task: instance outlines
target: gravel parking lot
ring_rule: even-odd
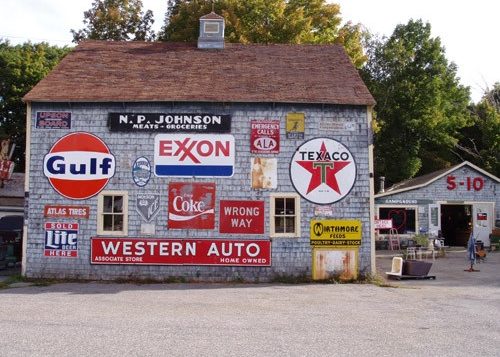
[[[498,356],[500,343],[500,253],[490,253],[486,261],[476,267],[482,271],[475,273],[463,272],[467,265],[465,253],[457,252],[435,260],[430,273],[437,276],[436,280],[415,280],[391,282],[392,287],[382,287],[371,284],[307,284],[293,285],[271,284],[154,284],[68,283],[45,286],[21,286],[0,290],[0,302],[2,309],[0,316],[1,355],[43,356],[54,355],[64,356],[87,355],[119,356],[128,355],[215,356],[241,355],[246,356],[372,355],[391,356],[401,355],[422,356]],[[390,256],[377,259],[378,269],[383,272],[390,270]]]

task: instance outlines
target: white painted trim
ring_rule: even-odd
[[[270,210],[269,214],[270,220],[270,238],[296,238],[301,236],[301,217],[300,196],[295,193],[270,193]],[[295,198],[295,233],[275,233],[275,222],[274,218],[275,200],[277,198]]]
[[[29,192],[30,174],[31,152],[31,125],[32,121],[31,117],[32,111],[31,102],[26,102],[27,107],[26,114],[26,133],[25,156],[25,172],[24,193]],[[27,243],[28,237],[29,210],[29,196],[27,199],[25,196],[24,200],[28,199],[28,220],[25,215],[23,230],[22,247],[21,275],[26,276]],[[25,201],[25,208],[27,205]]]
[[[378,198],[393,195],[399,193],[413,190],[427,186],[434,182],[466,165],[471,167],[473,169],[478,171],[484,175],[490,178],[500,184],[500,179],[497,177],[487,172],[471,163],[467,161],[465,161],[458,165],[451,168],[445,172],[438,176],[428,181],[418,185],[408,187],[401,189],[397,189],[393,191],[387,191],[383,193],[377,194],[376,193],[375,198]]]
[[[118,191],[110,190],[108,191],[101,191],[98,196],[97,219],[97,235],[122,236],[128,236],[128,191]],[[123,196],[123,229],[120,231],[106,231],[102,229],[103,225],[103,221],[102,217],[103,213],[103,200],[104,196]]]
[[[374,147],[373,142],[369,144],[368,148],[368,152],[369,180],[369,201],[370,223],[370,263],[372,275],[376,273],[376,265],[375,236],[375,205],[374,194],[375,190],[374,179]],[[372,116],[372,112],[373,108],[369,106],[367,108],[367,113],[368,131],[373,135],[372,123],[373,119]]]

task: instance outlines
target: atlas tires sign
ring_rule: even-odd
[[[52,187],[61,195],[67,198],[75,200],[83,200],[94,196],[100,192],[107,184],[115,172],[116,160],[105,143],[98,137],[92,134],[84,132],[76,132],[67,135],[59,139],[52,147],[49,152],[44,158],[44,174],[48,179]]]

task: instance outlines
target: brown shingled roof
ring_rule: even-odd
[[[85,41],[81,43],[61,61],[59,65],[41,81],[24,97],[24,101],[101,102],[168,101],[256,102],[321,103],[357,105],[374,105],[374,100],[341,45],[287,45],[283,44],[261,45],[227,44],[224,50],[200,50],[193,43]]]

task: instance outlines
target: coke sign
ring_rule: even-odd
[[[171,134],[160,134],[155,136],[154,157],[154,168],[156,176],[172,176],[191,177],[195,176],[214,177],[230,177],[234,174],[235,151],[235,143],[232,135]]]
[[[106,144],[98,137],[92,134],[84,132],[76,132],[67,135],[58,140],[52,147],[49,152],[44,158],[44,174],[48,179],[52,187],[61,195],[67,198],[75,200],[81,200],[89,198],[100,192],[107,184],[115,172],[115,158],[111,153]]]
[[[168,227],[171,229],[214,229],[215,223],[215,215],[214,211],[215,203],[215,183],[193,183],[171,182],[169,185],[169,200]]]

